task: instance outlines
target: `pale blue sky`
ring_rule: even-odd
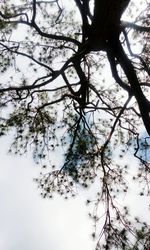
[[[0,250],[78,250],[93,250],[95,245],[92,241],[90,235],[92,231],[92,223],[88,218],[88,211],[85,205],[85,192],[81,192],[77,198],[69,201],[65,201],[61,198],[57,198],[52,200],[43,200],[40,196],[36,185],[33,181],[33,178],[37,176],[40,170],[34,164],[30,156],[18,157],[6,154],[9,147],[9,138],[5,137],[0,140],[0,195],[1,199],[0,208]],[[135,193],[132,193],[129,197],[124,195],[123,202],[127,201],[132,207],[131,211],[143,216],[150,217],[147,213],[145,214],[144,210],[148,202],[148,198],[141,198],[142,203],[137,203],[137,199]],[[128,160],[133,166],[133,172],[135,165],[129,157]]]
[[[7,136],[0,141],[0,188],[1,205],[0,206],[0,250],[69,250],[84,249],[89,250],[93,249],[93,243],[91,240],[90,235],[92,227],[90,222],[88,219],[87,210],[85,204],[84,194],[82,192],[76,199],[72,199],[69,201],[65,201],[61,198],[57,198],[52,200],[43,200],[40,196],[36,183],[34,183],[32,179],[38,175],[39,169],[34,165],[32,160],[25,157],[19,157],[8,155],[6,154],[8,147]]]

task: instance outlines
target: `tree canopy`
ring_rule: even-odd
[[[14,135],[14,139],[10,148],[10,152],[22,154],[32,149],[34,161],[43,165],[43,174],[36,180],[41,191],[43,197],[52,197],[55,191],[66,198],[76,195],[76,186],[87,187],[95,182],[98,190],[93,200],[87,200],[87,205],[94,204],[94,210],[89,215],[94,222],[94,231],[91,236],[97,239],[96,249],[149,249],[150,243],[150,228],[148,224],[136,217],[132,219],[127,206],[120,207],[117,202],[121,194],[127,194],[133,186],[133,182],[141,183],[139,195],[141,196],[150,194],[149,182],[150,178],[150,157],[148,156],[150,144],[150,103],[149,99],[150,89],[150,58],[149,54],[150,34],[149,5],[147,0],[138,1],[134,0],[73,0],[69,1],[49,0],[45,1],[35,0],[24,0],[8,1],[4,0],[0,4],[0,69],[1,73],[0,86],[0,107],[1,111],[0,128],[0,136],[6,135],[10,130]],[[137,159],[137,169],[133,168],[132,162],[125,160],[130,154]],[[61,164],[55,164],[56,154],[62,158]],[[97,225],[102,225],[98,232]]]

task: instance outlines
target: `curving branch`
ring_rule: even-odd
[[[92,20],[92,16],[90,12],[89,1],[91,0],[74,0],[79,10],[81,16],[82,22],[82,43],[84,43],[88,37],[89,36],[90,28],[89,19]]]
[[[133,53],[131,49],[130,43],[128,37],[126,30],[124,28],[123,32],[127,46],[129,52],[131,56],[132,56],[139,59],[141,63],[142,64],[144,69],[148,74],[150,77],[150,68],[147,64],[143,59],[142,57],[138,55]]]
[[[136,30],[138,32],[145,32],[149,33],[150,31],[150,27],[149,27],[138,25],[137,24],[126,21],[122,21],[121,23],[124,28],[130,28]]]
[[[32,17],[31,22],[29,20],[27,15],[26,14],[27,20],[10,20],[15,17],[24,15],[24,13],[22,13],[12,16],[5,15],[0,12],[0,14],[6,22],[4,23],[9,24],[23,24],[35,29],[41,37],[43,37],[51,39],[63,41],[70,42],[78,46],[82,45],[81,44],[79,41],[73,38],[67,36],[51,34],[47,33],[42,31],[38,25],[37,25],[35,21],[36,13],[36,1],[33,1],[33,13]]]
[[[135,97],[137,101],[140,111],[145,127],[149,135],[150,135],[150,103],[144,95],[142,90],[138,79],[133,66],[131,62],[124,51],[124,50],[119,40],[111,43],[110,44],[110,49],[112,54],[117,60],[121,66],[124,71],[132,90],[132,93]]]

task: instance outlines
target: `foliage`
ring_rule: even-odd
[[[145,0],[140,2],[124,0],[120,1],[104,0],[100,1],[80,0],[65,1],[53,0],[46,1],[32,0],[4,1],[0,5],[0,69],[1,73],[0,92],[0,106],[1,110],[0,129],[1,137],[12,130],[14,134],[14,139],[9,152],[23,154],[29,149],[33,149],[33,157],[36,162],[43,165],[44,173],[36,180],[40,188],[42,196],[51,198],[56,191],[66,198],[76,195],[76,186],[82,186],[86,188],[95,181],[98,191],[94,200],[94,211],[88,215],[94,222],[94,231],[91,236],[97,239],[96,249],[149,249],[150,241],[150,226],[138,218],[133,219],[126,205],[119,207],[118,201],[123,193],[127,195],[134,186],[133,181],[142,184],[139,196],[150,195],[149,179],[150,169],[148,151],[149,153],[150,119],[150,103],[148,99],[150,93],[149,68],[150,61],[149,52],[150,25],[149,18],[149,3]],[[132,155],[137,158],[137,169],[133,171],[132,164],[127,164],[126,159]],[[52,159],[52,153],[61,155],[63,162],[56,164],[54,160],[49,161],[49,154]],[[122,16],[126,8],[127,21]],[[92,200],[87,199],[87,205],[93,204]],[[98,211],[102,206],[103,213]],[[100,233],[97,231],[100,225]],[[132,172],[134,177],[130,178]]]

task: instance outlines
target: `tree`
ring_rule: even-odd
[[[149,77],[150,73],[149,40],[150,30],[149,23],[149,3],[145,0],[141,1],[141,13],[137,7],[137,1],[123,0],[114,1],[110,0],[77,0],[67,1],[51,0],[47,1],[33,0],[18,0],[16,1],[2,1],[0,11],[0,62],[1,66],[0,105],[1,109],[0,132],[1,137],[11,130],[14,134],[14,140],[10,148],[10,152],[24,154],[30,147],[33,151],[33,156],[36,162],[42,164],[44,168],[51,169],[36,179],[44,197],[52,197],[53,193],[57,192],[66,198],[70,195],[75,196],[75,186],[87,187],[94,182],[98,183],[98,190],[94,204],[94,212],[89,215],[94,220],[95,230],[91,236],[96,237],[96,226],[102,214],[98,212],[98,208],[103,205],[104,215],[104,222],[98,237],[96,249],[149,249],[150,241],[150,226],[138,218],[131,220],[127,206],[118,207],[117,201],[122,193],[128,193],[128,176],[132,167],[120,161],[129,151],[138,159],[138,166],[131,180],[144,183],[139,195],[149,195],[149,157],[142,153],[149,149],[150,124],[150,103],[148,99],[150,84]],[[63,149],[63,163],[57,167],[53,162],[48,160],[48,154],[58,152],[59,147]],[[133,22],[123,21],[122,15],[126,9]],[[140,134],[140,128],[145,129],[148,135],[144,136]],[[92,200],[87,200],[87,204],[91,204]],[[107,72],[111,71],[112,76]]]

